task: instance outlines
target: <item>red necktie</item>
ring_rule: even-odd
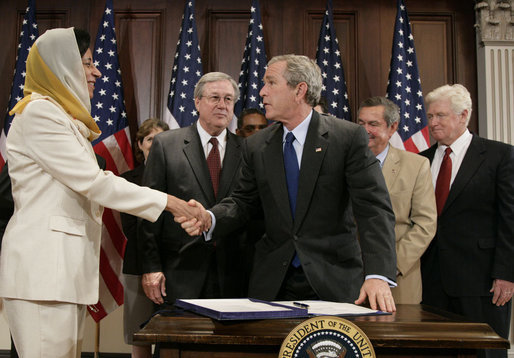
[[[450,154],[452,151],[450,147],[447,147],[441,165],[437,179],[436,184],[435,192],[437,208],[438,215],[440,215],[447,199],[449,192],[451,179],[452,167],[452,161],[450,157]]]
[[[207,158],[207,164],[209,169],[211,180],[213,187],[215,196],[216,198],[218,190],[221,168],[221,164],[220,155],[218,147],[218,142],[217,138],[213,137],[208,141],[212,144],[212,149],[211,149]]]

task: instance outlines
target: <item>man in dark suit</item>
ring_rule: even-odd
[[[238,86],[230,76],[219,72],[213,72],[202,76],[195,88],[195,104],[199,114],[199,120],[192,126],[166,132],[156,135],[148,157],[142,184],[167,193],[172,193],[180,198],[195,198],[206,207],[210,207],[231,193],[232,189],[237,181],[241,158],[241,139],[226,129],[233,117],[233,108],[239,94]],[[143,273],[142,282],[146,295],[157,304],[168,303],[173,305],[175,298],[201,298],[240,297],[243,285],[239,250],[235,240],[231,242],[217,235],[210,242],[206,242],[202,237],[190,238],[173,219],[172,215],[163,214],[155,224],[142,220],[138,244]]]
[[[514,289],[514,148],[510,145],[472,135],[467,128],[472,108],[471,97],[466,88],[459,84],[442,86],[429,93],[426,98],[428,124],[431,135],[438,143],[420,154],[430,159],[432,176],[435,189],[438,214],[437,234],[422,258],[423,303],[466,316],[472,320],[487,323],[501,336],[508,339],[510,320],[511,300]],[[507,357],[507,350],[488,350],[479,352],[480,356]]]
[[[224,232],[245,224],[256,208],[262,207],[265,221],[265,235],[255,246],[255,259],[249,286],[249,296],[268,300],[321,299],[334,301],[363,303],[367,297],[372,307],[392,312],[395,308],[389,285],[395,285],[396,269],[394,218],[385,182],[378,161],[368,148],[368,140],[365,130],[354,123],[319,114],[312,110],[319,100],[322,83],[321,71],[315,62],[304,56],[287,55],[273,58],[269,63],[264,78],[264,86],[261,91],[267,118],[278,122],[246,139],[243,145],[243,160],[240,183],[229,198],[212,208],[214,232]],[[200,229],[194,220],[187,221],[183,218],[177,218],[188,232],[195,233]],[[205,220],[210,225],[208,214]]]

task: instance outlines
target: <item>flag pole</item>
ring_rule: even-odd
[[[100,335],[100,321],[99,321],[95,323],[96,327],[95,332],[95,343],[94,354],[94,358],[99,358],[99,353]]]

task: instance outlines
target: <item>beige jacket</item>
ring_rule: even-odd
[[[435,198],[429,162],[426,158],[412,153],[397,149],[391,146],[383,166],[382,170],[389,192],[392,205],[396,218],[395,228],[398,276],[397,281],[398,287],[391,289],[396,303],[420,303],[422,296],[422,288],[420,266],[420,258],[435,235],[437,216]]]

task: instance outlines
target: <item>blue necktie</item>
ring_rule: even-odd
[[[292,132],[288,132],[286,136],[286,142],[284,146],[284,165],[290,205],[291,213],[294,220],[295,214],[296,202],[298,190],[299,172],[299,168],[298,161],[295,150],[293,144],[295,138]],[[300,265],[300,261],[296,253],[293,259],[292,264],[297,269]]]
[[[296,201],[298,189],[299,168],[296,153],[293,144],[295,138],[292,132],[288,132],[286,136],[286,141],[284,147],[284,165],[285,169],[289,200],[290,204],[291,212],[293,219],[295,215]]]

